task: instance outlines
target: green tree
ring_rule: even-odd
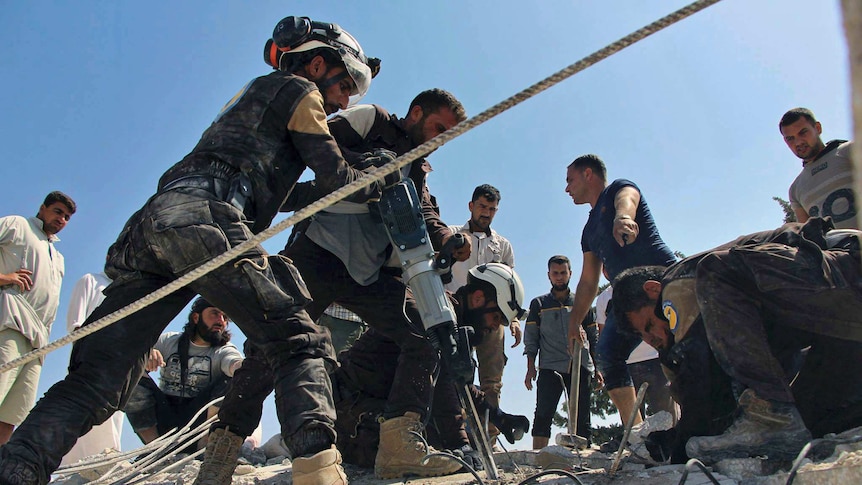
[[[789,202],[779,197],[775,196],[771,198],[779,204],[782,209],[784,213],[784,223],[797,222],[796,215]]]

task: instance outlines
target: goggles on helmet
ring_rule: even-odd
[[[375,58],[367,58],[358,42],[353,36],[336,24],[313,21],[306,17],[286,17],[276,26],[272,38],[279,51],[297,53],[323,47],[331,49],[336,51],[344,64],[344,68],[355,84],[355,88],[351,92],[351,100],[360,98],[366,94],[370,86],[371,80],[380,70],[380,60]]]

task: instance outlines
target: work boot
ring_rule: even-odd
[[[218,428],[209,432],[204,458],[196,479],[193,485],[230,485],[244,439],[232,432],[227,428]]]
[[[294,459],[292,463],[292,477],[294,485],[348,485],[347,477],[341,465],[342,459],[341,454],[333,444],[329,449],[317,453],[309,457],[299,457]]]
[[[423,462],[426,452],[425,445],[419,437],[412,433],[422,434],[423,428],[417,413],[407,412],[404,416],[387,419],[380,424],[380,437],[378,450],[375,460],[375,473],[378,478],[383,479],[400,478],[409,475],[428,477],[446,475],[454,473],[461,468],[461,464],[454,460],[443,457],[435,456]],[[426,454],[437,453],[435,449],[429,446]]]
[[[793,459],[804,446],[812,438],[799,413],[793,404],[765,400],[758,397],[752,389],[746,389],[739,398],[739,403],[742,413],[722,435],[705,437],[691,437],[686,444],[686,452],[689,457],[712,463],[725,459],[753,457],[766,455],[770,458],[788,460]]]

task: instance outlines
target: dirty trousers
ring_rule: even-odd
[[[358,359],[363,350],[375,344],[365,344],[378,335],[397,345],[397,353],[384,363],[394,373],[393,384],[387,387],[384,396],[388,396],[384,414],[386,418],[401,416],[408,412],[415,412],[426,417],[430,406],[433,388],[432,375],[437,367],[439,358],[426,336],[415,303],[408,289],[400,279],[381,271],[379,278],[368,286],[359,285],[350,275],[342,261],[332,253],[317,245],[303,234],[281,253],[290,258],[303,275],[314,300],[306,308],[311,318],[318,318],[333,301],[356,313],[375,333],[367,332],[358,338],[350,352]],[[241,435],[247,435],[255,428],[261,415],[263,402],[272,387],[263,373],[269,368],[259,357],[259,353],[253,351],[249,354],[247,349],[246,360],[235,376],[219,414],[220,426],[229,425]],[[368,355],[375,361],[377,356]]]
[[[842,251],[820,251],[774,243],[752,246],[741,246],[713,252],[699,261],[696,272],[696,293],[710,346],[719,364],[734,380],[753,390],[762,398],[783,402],[794,402],[783,368],[770,350],[770,338],[774,339],[786,331],[800,334],[796,339],[799,348],[814,344],[819,336],[862,342],[862,303],[860,279],[860,262],[849,253]]]
[[[184,288],[75,343],[67,377],[50,388],[7,444],[0,449],[0,483],[6,483],[15,467],[30,469],[38,478],[35,483],[45,483],[78,438],[123,407],[143,372],[144,356],[171,320],[198,294],[229,315],[247,337],[259,347],[275,371],[276,407],[284,436],[288,437],[306,429],[321,428],[334,439],[335,414],[326,362],[334,363],[328,332],[315,325],[303,309],[308,297],[299,274],[284,256],[269,256],[259,245]],[[237,209],[198,189],[181,188],[154,195],[129,221],[110,251],[105,271],[115,282],[105,290],[106,299],[87,320],[88,324],[141,298],[251,237],[248,222]]]

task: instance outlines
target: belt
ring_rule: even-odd
[[[191,175],[182,177],[170,182],[163,187],[161,191],[166,191],[181,188],[195,188],[207,191],[214,195],[219,199],[227,202],[231,183],[227,180],[207,175]]]
[[[221,178],[208,175],[192,175],[179,178],[166,184],[161,190],[164,191],[187,187],[204,190],[212,194],[218,199],[230,204],[250,218],[250,214],[245,214],[245,210],[248,204],[252,199],[251,181],[245,173],[240,173],[231,180]]]

